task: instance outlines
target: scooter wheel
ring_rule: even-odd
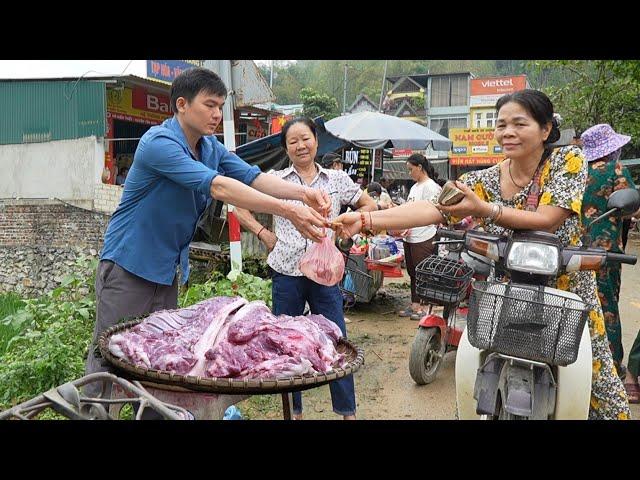
[[[409,364],[409,369],[412,379],[419,385],[423,385],[431,383],[435,379],[440,366],[445,352],[441,341],[440,329],[435,327],[429,328],[419,327],[416,336],[412,345]]]

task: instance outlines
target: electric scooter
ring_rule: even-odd
[[[601,248],[577,247],[563,247],[557,236],[546,232],[530,231],[516,231],[510,236],[499,236],[477,231],[460,232],[439,230],[438,235],[460,243],[465,251],[479,254],[492,260],[494,267],[488,281],[473,281],[466,327],[460,339],[456,360],[456,397],[458,419],[587,419],[589,410],[592,375],[592,353],[587,319],[592,307],[576,294],[546,286],[548,281],[564,273],[598,269],[609,261],[635,265],[637,258],[632,255],[610,253]],[[608,211],[593,221],[590,226],[612,214],[628,215],[640,208],[640,195],[634,188],[614,192],[608,199]],[[508,281],[499,281],[502,274]]]
[[[448,244],[448,254],[444,258],[437,255],[428,256],[416,266],[416,292],[429,305],[427,314],[420,319],[415,337],[411,349],[409,361],[409,373],[417,385],[425,385],[434,381],[446,353],[457,350],[465,326],[468,306],[465,302],[471,292],[469,285],[472,276],[476,279],[484,279],[489,273],[490,263],[471,256],[462,250],[464,245],[456,241],[452,242],[440,239],[434,245]],[[443,306],[442,315],[433,313],[433,304]]]

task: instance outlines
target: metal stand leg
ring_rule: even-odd
[[[282,392],[283,416],[284,420],[292,420],[292,408],[293,404],[292,399],[292,393]]]

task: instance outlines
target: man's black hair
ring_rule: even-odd
[[[370,193],[375,192],[379,197],[382,193],[382,186],[377,182],[371,182],[367,187],[367,192]]]
[[[227,88],[219,76],[211,70],[200,67],[195,67],[183,72],[175,78],[171,86],[170,93],[171,108],[173,113],[177,113],[177,107],[176,102],[179,97],[183,97],[190,103],[200,92],[226,97],[227,93]]]
[[[342,161],[341,156],[337,154],[332,152],[326,154],[322,157],[321,164],[324,168],[330,168],[334,163]]]

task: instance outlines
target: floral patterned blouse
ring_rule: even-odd
[[[598,160],[588,163],[588,177],[586,190],[584,195],[583,216],[582,222],[585,227],[596,217],[607,211],[606,204],[611,193],[618,190],[628,188],[636,188],[630,173],[619,161]],[[604,219],[594,225],[590,229],[592,245],[602,247],[609,251],[623,253],[622,236],[622,230],[623,220],[617,216],[611,216],[607,219]]]
[[[304,276],[298,267],[301,258],[313,242],[304,238],[289,220],[279,216],[274,216],[274,232],[277,238],[275,246],[268,256],[267,263],[272,269],[281,274],[293,276]],[[326,169],[316,164],[318,169],[315,177],[309,186],[327,192],[331,201],[331,213],[328,220],[333,220],[337,217],[342,205],[356,205],[363,192],[358,185],[349,177],[345,171]],[[268,172],[289,182],[304,185],[306,184],[293,166],[281,170]],[[303,202],[296,200],[283,200],[287,202],[303,206]]]
[[[581,231],[580,215],[582,202],[587,176],[586,162],[580,148],[576,146],[567,146],[555,150],[545,164],[541,176],[541,192],[539,205],[549,205],[556,206],[570,210],[576,214],[568,217],[556,232],[564,246],[579,246]],[[501,194],[500,185],[500,163],[484,170],[469,172],[461,176],[460,181],[468,185],[484,201],[500,204],[506,207],[524,210],[529,192],[533,184],[533,179],[519,192],[510,199],[504,199]],[[495,234],[512,234],[510,229],[479,219],[483,225],[485,231]]]
[[[623,385],[616,372],[607,339],[602,310],[598,297],[595,273],[589,270],[560,275],[557,280],[552,279],[548,286],[577,293],[585,303],[593,306],[589,313],[588,322],[591,337],[593,361],[591,401],[589,415],[589,419],[629,419],[630,411]],[[564,246],[581,246],[581,208],[587,180],[587,163],[579,147],[572,145],[554,150],[542,171],[539,205],[549,205],[561,207],[572,212],[555,233],[560,239]],[[533,179],[519,192],[510,199],[504,199],[501,194],[500,183],[500,164],[484,170],[469,172],[461,176],[459,180],[467,185],[483,200],[524,211],[529,192],[533,184]],[[483,219],[476,219],[487,232],[498,235],[511,234],[512,230]],[[452,217],[448,219],[450,223],[460,220]]]

